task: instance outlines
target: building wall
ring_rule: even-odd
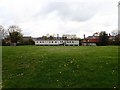
[[[84,43],[86,42],[82,43],[82,46],[96,46],[96,43]]]
[[[36,40],[35,43],[35,45],[69,45],[67,46],[74,45],[72,46],[76,45],[79,46],[79,40]]]
[[[69,41],[65,41],[65,45],[75,45],[79,46],[79,40],[67,40]]]
[[[54,40],[56,41],[52,40],[37,40],[36,42],[35,40],[35,45],[58,45],[62,44],[62,41]]]

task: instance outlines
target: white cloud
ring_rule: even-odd
[[[46,8],[45,9],[43,13],[46,14],[50,13],[54,11],[57,11],[58,15],[62,17],[62,19],[66,19],[76,21],[84,21],[89,19],[94,16],[99,8],[98,5],[100,4],[96,3],[95,3],[94,7],[93,5],[89,3],[79,2],[50,2]]]
[[[107,32],[111,32],[112,30],[117,28],[118,23],[117,22],[118,19],[117,14],[118,16],[117,8],[117,4],[118,0],[0,0],[0,13],[1,11],[0,18],[0,24],[7,26],[12,24],[19,25],[23,30],[24,35],[39,36],[40,36],[44,35],[48,33],[53,34],[53,33],[57,34],[57,33],[62,35],[62,34],[66,33],[77,34],[79,37],[83,37],[83,34],[90,35],[97,31],[101,31],[106,30]]]

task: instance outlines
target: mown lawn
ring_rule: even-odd
[[[105,46],[101,47],[93,46],[15,46],[17,47],[11,46],[5,46],[7,47],[2,47],[2,61],[3,69],[2,67],[3,77],[3,88],[114,88],[118,86],[118,47],[116,46]]]

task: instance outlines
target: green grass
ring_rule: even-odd
[[[18,47],[10,46],[12,47],[6,46],[8,47],[2,47],[2,58],[3,66],[2,70],[3,74],[3,88],[110,88],[117,87],[118,79],[118,47],[116,46],[105,46],[101,47],[93,46],[16,46]]]

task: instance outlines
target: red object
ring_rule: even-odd
[[[90,43],[95,43],[100,42],[99,37],[89,37],[85,39],[84,38],[83,42]]]

